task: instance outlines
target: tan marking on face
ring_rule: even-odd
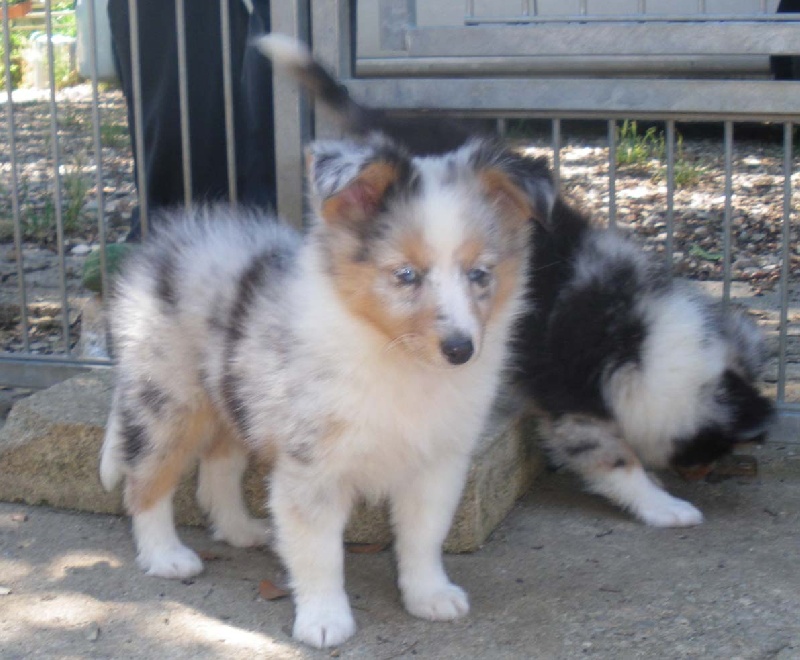
[[[477,236],[472,235],[463,241],[456,251],[455,258],[465,272],[477,265],[480,258],[484,253],[486,248],[486,244],[484,240]]]
[[[503,219],[518,223],[525,223],[534,215],[534,211],[526,193],[514,184],[505,173],[495,169],[489,169],[478,172],[478,177],[488,198],[497,205]]]
[[[343,189],[323,202],[321,208],[321,215],[330,224],[349,224],[361,222],[370,218],[378,208],[382,199],[390,185],[396,181],[398,174],[396,166],[384,161],[379,161],[367,165],[354,180]]]
[[[413,337],[414,348],[421,347],[424,353],[430,355],[439,351],[439,339],[435,332],[436,310],[434,302],[420,290],[405,289],[392,281],[393,269],[409,264],[424,273],[428,268],[431,256],[420,232],[406,231],[391,239],[396,251],[400,256],[390,264],[382,266],[370,261],[365,262],[353,260],[354,245],[345,238],[331,252],[333,280],[344,302],[353,314],[364,320],[386,337],[387,344],[401,337]]]
[[[487,319],[489,319],[505,307],[514,294],[521,289],[524,270],[526,265],[523,259],[519,257],[507,257],[499,262],[494,270],[495,284],[496,288],[492,297],[490,308],[487,314]]]

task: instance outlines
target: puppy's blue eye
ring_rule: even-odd
[[[478,267],[470,269],[467,273],[467,277],[469,281],[481,287],[488,286],[491,280],[491,274],[486,268],[476,268]]]
[[[416,285],[421,281],[422,277],[420,272],[412,267],[408,266],[404,266],[394,271],[394,277],[398,284],[405,286]]]

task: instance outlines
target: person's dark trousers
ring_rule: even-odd
[[[771,68],[773,75],[776,80],[800,80],[800,52],[796,56],[775,56],[771,57]],[[781,0],[777,10],[778,13],[800,13],[800,0]],[[797,29],[800,30],[800,24]]]
[[[272,69],[269,61],[256,48],[245,45],[241,77],[242,119],[241,126],[237,126],[237,140],[239,144],[238,189],[241,203],[266,208],[276,208],[276,180],[274,149],[274,114],[272,80]],[[269,0],[253,0],[253,11],[248,23],[248,39],[270,32],[270,9]]]
[[[179,86],[174,0],[139,0],[137,4],[139,23],[139,50],[141,77],[144,153],[143,164],[135,157],[135,168],[144,167],[149,211],[184,204],[181,144]],[[193,0],[185,2],[191,155],[192,199],[202,202],[228,199],[228,186],[220,12],[220,0]],[[243,203],[274,207],[274,173],[271,73],[267,62],[256,60],[247,45],[248,30],[268,29],[269,0],[256,0],[253,15],[248,14],[241,0],[230,0],[231,66],[233,86],[238,192]],[[134,119],[133,84],[127,0],[109,0],[108,11],[114,48],[122,86],[128,105],[128,119],[134,146],[137,127]],[[128,240],[139,240],[141,230],[135,214]]]

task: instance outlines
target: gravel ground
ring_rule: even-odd
[[[732,267],[734,299],[750,308],[769,333],[774,353],[777,349],[778,289],[783,206],[783,154],[781,144],[753,138],[735,141],[732,170]],[[54,171],[52,163],[49,101],[45,93],[23,90],[15,106],[20,198],[25,235],[24,254],[26,291],[30,309],[31,340],[34,353],[50,354],[64,351],[60,308],[61,290],[52,197]],[[81,311],[91,295],[81,288],[82,266],[87,254],[98,247],[97,212],[90,86],[84,84],[58,93],[59,138],[65,225],[65,287],[70,303],[70,347],[76,346],[80,332]],[[676,170],[683,179],[674,196],[674,269],[677,275],[705,282],[712,291],[719,291],[722,277],[723,223],[725,204],[724,153],[721,140],[682,139],[676,154]],[[618,227],[634,234],[648,249],[664,254],[667,239],[665,163],[653,155],[617,167],[616,214]],[[126,131],[125,106],[121,91],[111,90],[101,93],[100,116],[107,239],[110,243],[124,240],[136,200],[130,144]],[[561,175],[564,194],[602,223],[607,220],[609,203],[608,150],[605,138],[572,135],[565,130],[561,155]],[[0,149],[0,347],[9,352],[22,350],[19,328],[18,285],[11,217],[10,149]],[[789,400],[800,400],[800,347],[796,341],[800,331],[800,289],[793,283],[789,290]],[[530,137],[519,142],[536,155],[552,156],[549,139]],[[800,155],[794,154],[792,208],[800,206]],[[793,239],[789,262],[793,280],[800,271],[800,246]],[[775,358],[765,376],[765,388],[774,391],[777,369]],[[0,113],[0,139],[8,141],[6,113]]]

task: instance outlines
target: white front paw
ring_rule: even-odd
[[[293,630],[293,636],[296,640],[317,648],[323,648],[339,645],[354,634],[356,627],[346,596],[342,596],[329,599],[320,599],[298,605]]]
[[[702,513],[690,503],[674,497],[664,492],[660,492],[657,496],[651,496],[644,502],[635,507],[634,513],[646,524],[657,527],[681,527],[694,526],[702,523],[703,519]]]
[[[469,610],[469,603],[467,594],[462,588],[448,582],[437,585],[406,587],[403,591],[403,598],[405,606],[408,612],[415,616],[425,619],[437,621],[446,621],[455,619],[466,615]]]
[[[147,575],[175,579],[181,579],[195,576],[203,571],[203,563],[196,553],[184,545],[174,545],[166,548],[142,550],[137,557],[137,562],[140,567]]]

